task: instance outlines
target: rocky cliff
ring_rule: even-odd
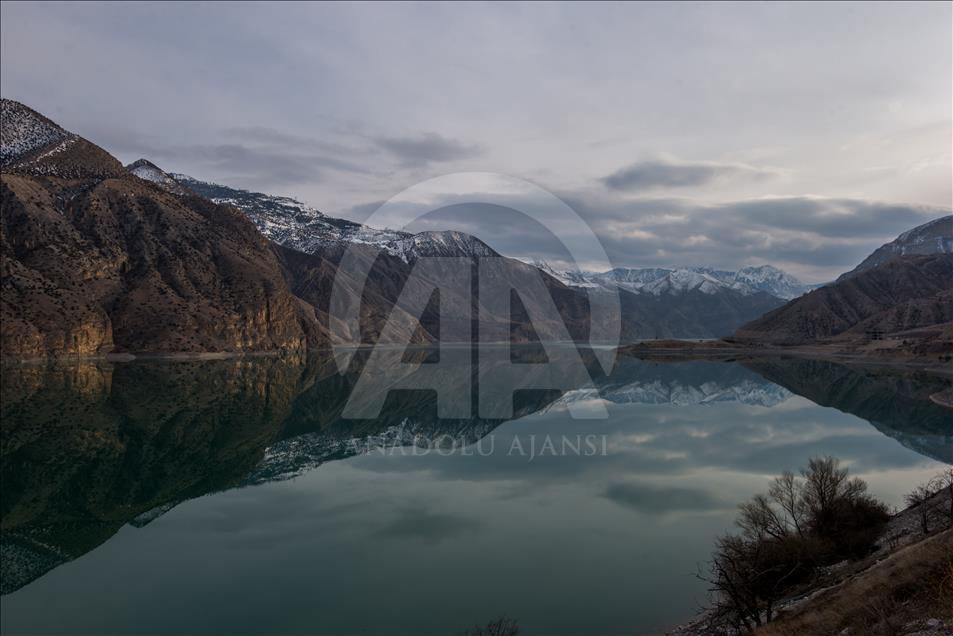
[[[311,307],[290,293],[272,248],[241,212],[194,195],[177,195],[131,174],[102,149],[62,129],[23,105],[3,100],[3,136],[2,213],[0,217],[0,286],[2,290],[0,346],[5,357],[114,352],[219,352],[299,350],[322,339],[322,330]]]

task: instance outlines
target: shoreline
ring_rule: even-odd
[[[927,371],[953,378],[953,360],[939,360],[910,354],[892,355],[886,350],[865,351],[846,350],[835,345],[748,345],[720,340],[669,340],[648,340],[615,346],[617,354],[647,360],[664,362],[701,361],[733,362],[740,359],[770,357],[793,357],[846,363],[854,365],[902,368]],[[321,347],[305,350],[194,352],[134,352],[79,354],[71,353],[26,357],[0,356],[0,366],[55,364],[77,362],[107,362],[224,360],[242,358],[275,358],[333,352],[345,348],[361,349],[377,347],[373,342],[349,347]],[[937,395],[934,402],[953,409],[953,395]],[[451,346],[507,346],[505,342],[493,343],[446,343]],[[439,343],[406,345],[410,349],[425,349],[439,346]],[[539,342],[518,342],[508,346],[539,346]],[[594,346],[587,342],[576,342],[576,346]],[[548,343],[565,346],[568,342]],[[381,346],[405,346],[382,343]]]
[[[727,362],[750,358],[777,357],[791,357],[838,362],[861,366],[888,367],[927,371],[941,375],[953,377],[953,362],[915,356],[910,354],[894,355],[883,353],[850,351],[837,346],[817,345],[746,345],[719,340],[701,342],[693,341],[659,340],[620,346],[618,350],[619,354],[646,360],[671,362],[697,360],[703,360]],[[949,407],[953,402],[952,397],[950,404],[938,403]]]

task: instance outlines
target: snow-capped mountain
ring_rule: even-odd
[[[788,300],[798,297],[816,287],[815,285],[807,285],[784,271],[770,265],[762,265],[760,266],[750,266],[739,269],[733,276],[734,282],[752,289],[766,292],[776,297]]]
[[[1,99],[0,104],[0,133],[2,133],[2,144],[0,144],[0,165],[6,167],[15,163],[34,152],[51,146],[55,147],[75,141],[76,136],[22,104],[8,99]]]
[[[451,257],[458,256],[487,257],[500,256],[496,252],[480,239],[466,233],[455,231],[425,231],[391,241],[383,245],[385,249],[398,256],[407,262],[423,257]]]
[[[657,281],[673,270],[661,268],[616,268],[603,273],[589,273],[589,280],[610,289],[619,288],[631,291],[639,291],[644,285]]]
[[[140,178],[157,184],[169,191],[176,194],[188,194],[188,189],[181,185],[171,176],[146,159],[140,159],[125,167],[130,172]]]
[[[706,270],[689,268],[680,268],[671,271],[659,278],[642,286],[640,291],[654,295],[680,293],[696,290],[706,294],[714,294],[726,288],[733,288],[734,286],[717,278]]]
[[[79,136],[63,128],[34,110],[14,100],[0,99],[0,166],[6,172],[14,172],[36,176],[60,177],[65,179],[102,178],[117,176],[123,173],[122,165],[105,151]]]
[[[736,273],[703,268],[678,268],[617,269],[602,273],[563,271],[539,262],[532,264],[548,274],[546,285],[566,286],[575,293],[557,295],[557,303],[574,333],[582,334],[586,302],[580,298],[582,293],[615,293],[620,289],[632,292],[622,299],[624,312],[622,339],[627,342],[651,337],[700,338],[718,337],[732,333],[739,326],[779,306],[783,299],[756,288],[755,284],[771,280],[769,267]],[[386,229],[379,230],[353,221],[331,217],[293,198],[248,191],[198,180],[183,174],[166,174],[154,165],[138,162],[128,168],[161,187],[170,189],[169,180],[191,192],[219,203],[231,205],[243,211],[264,236],[283,247],[335,260],[348,245],[359,244],[375,247],[407,263],[426,256],[500,256],[485,243],[469,234],[451,231],[411,233]],[[783,272],[778,272],[774,278],[783,278]]]
[[[243,211],[265,236],[276,243],[302,252],[313,253],[332,246],[349,243],[369,244],[384,247],[412,235],[408,233],[388,230],[378,230],[347,220],[330,217],[315,209],[293,198],[243,190],[196,179],[187,175],[174,173],[168,175],[175,183],[217,203],[231,205]]]
[[[147,178],[158,183],[166,183],[164,175],[175,184],[221,204],[232,205],[245,212],[264,236],[281,245],[306,253],[315,253],[328,248],[351,244],[363,244],[375,246],[407,262],[423,257],[438,256],[497,256],[498,254],[482,241],[465,233],[453,231],[429,231],[416,234],[386,229],[377,229],[349,220],[331,217],[291,197],[277,196],[233,188],[214,183],[201,181],[184,174],[167,175],[147,161],[141,160],[129,166],[130,170],[142,161],[150,166]]]
[[[855,274],[878,266],[900,256],[940,254],[953,253],[953,215],[945,215],[900,234],[897,238],[874,251],[854,269],[840,276],[837,280],[840,281]]]
[[[736,272],[700,267],[678,268],[617,268],[601,273],[558,270],[536,260],[535,265],[566,284],[574,287],[599,288],[612,291],[620,289],[634,293],[642,293],[655,295],[674,294],[696,291],[711,295],[730,289],[744,295],[750,295],[763,292],[784,300],[789,300],[809,291],[813,286],[804,284],[786,272],[769,265],[744,267]]]
[[[587,279],[588,274],[579,270],[558,270],[546,262],[541,260],[534,260],[530,264],[554,278],[565,285],[572,287],[587,288],[598,288],[600,285]]]
[[[166,173],[147,160],[141,159],[126,167],[130,172],[177,193],[176,188],[183,188],[222,204],[232,205],[242,210],[265,236],[274,242],[301,252],[312,253],[349,244],[365,244],[375,246],[407,262],[426,256],[499,256],[488,244],[471,235],[453,231],[411,233],[386,229],[376,229],[353,221],[331,217],[293,198],[243,190],[196,179],[187,175]],[[809,287],[779,269],[767,265],[743,268],[737,272],[724,271],[707,268],[618,268],[602,273],[557,269],[542,261],[529,263],[567,286],[593,290],[624,290],[655,295],[676,294],[694,290],[708,295],[729,289],[748,295],[763,291],[775,297],[787,300],[807,291]]]

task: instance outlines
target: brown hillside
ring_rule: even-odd
[[[902,257],[813,291],[741,327],[735,334],[736,340],[782,344],[796,344],[828,340],[835,337],[863,336],[866,330],[878,330],[890,333],[920,328],[953,320],[953,303],[951,299],[951,282],[953,278],[953,254]]]
[[[101,180],[70,180],[5,173],[2,177],[2,217],[0,221],[3,326],[0,340],[4,356],[22,357],[69,353],[275,350],[280,348],[300,349],[321,336],[312,310],[289,292],[268,243],[238,211],[195,197],[176,197],[129,175]]]

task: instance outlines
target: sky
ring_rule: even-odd
[[[125,163],[145,156],[164,169],[230,185],[298,198],[330,215],[364,221],[380,204],[423,182],[458,172],[497,173],[501,179],[451,180],[456,190],[426,196],[415,213],[442,207],[409,229],[459,229],[473,233],[504,254],[567,266],[569,258],[551,232],[507,205],[508,184],[521,179],[559,197],[588,223],[615,266],[706,266],[727,269],[770,262],[811,283],[831,280],[900,232],[950,212],[953,126],[953,9],[952,3],[580,4],[554,3],[112,4],[3,2],[0,6],[0,91],[107,149]],[[597,260],[593,254],[573,254],[583,270]]]

